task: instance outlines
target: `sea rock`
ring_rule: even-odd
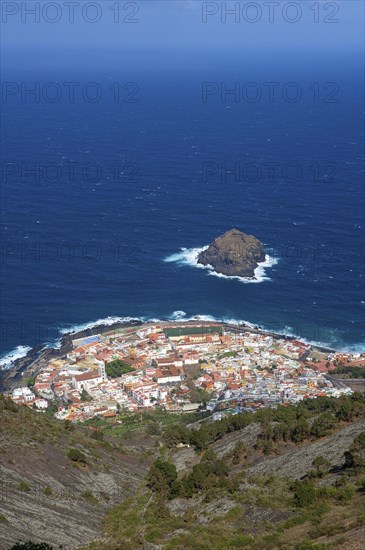
[[[213,243],[205,250],[199,254],[198,259],[199,264],[211,266],[215,272],[229,276],[236,276],[248,278],[255,278],[254,270],[257,268],[259,263],[265,261],[265,250],[263,244],[255,237],[244,233],[236,229],[232,229],[215,239]]]

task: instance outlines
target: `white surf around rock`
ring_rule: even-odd
[[[200,253],[206,250],[209,246],[205,246],[200,248],[181,248],[180,252],[175,253],[166,257],[163,261],[170,263],[175,263],[181,266],[189,266],[201,269],[205,269],[209,275],[221,278],[236,280],[244,284],[255,283],[259,283],[272,280],[266,275],[266,270],[272,267],[278,263],[278,259],[270,255],[266,254],[264,262],[261,262],[255,270],[253,278],[249,278],[237,276],[229,276],[215,272],[213,267],[209,265],[203,265],[198,262],[198,257]]]

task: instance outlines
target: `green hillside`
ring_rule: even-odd
[[[343,548],[356,550],[362,548],[365,525],[365,399],[361,394],[336,399],[326,398],[304,401],[298,405],[230,416],[216,422],[206,420],[187,425],[183,418],[157,413],[139,419],[132,415],[120,425],[93,421],[91,426],[75,426],[56,421],[50,417],[19,408],[2,398],[2,434],[5,445],[1,460],[1,471],[13,484],[7,502],[3,503],[0,517],[8,541],[3,550],[11,549],[14,542],[14,528],[18,540],[48,543],[55,550],[63,543],[65,549],[100,550],[185,549],[200,550],[253,549],[308,549]],[[74,490],[71,500],[60,493],[60,487],[69,486],[72,479]],[[11,462],[20,448],[26,449],[22,460]],[[27,521],[28,531],[20,528],[20,517]],[[40,522],[44,527],[41,533],[36,530]],[[62,538],[61,531],[68,525],[67,533]]]

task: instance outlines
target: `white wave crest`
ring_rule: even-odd
[[[28,346],[19,345],[13,350],[4,355],[0,359],[0,370],[7,370],[11,368],[16,360],[20,359],[26,356],[27,354],[32,348]]]
[[[141,317],[122,317],[112,316],[104,318],[98,320],[76,325],[74,325],[60,329],[60,335],[72,334],[84,331],[84,330],[93,329],[99,326],[110,326],[121,323],[127,323],[135,320],[139,320],[143,321],[145,319]]]
[[[167,256],[163,261],[170,263],[175,263],[178,265],[187,265],[189,266],[207,270],[209,275],[221,278],[230,279],[234,279],[246,284],[251,283],[258,283],[271,280],[266,274],[265,270],[272,267],[278,263],[278,259],[267,254],[265,257],[265,261],[260,263],[254,272],[254,278],[248,278],[237,276],[229,276],[215,272],[211,265],[204,266],[197,261],[200,253],[206,250],[209,246],[203,246],[205,247],[186,249],[188,248],[181,248],[180,252]]]
[[[210,315],[198,314],[187,317],[185,312],[185,315],[182,321],[198,321],[218,323],[224,323],[230,325],[242,326],[242,330],[244,331],[246,327],[250,329],[257,329],[263,333],[272,334],[285,337],[290,337],[309,345],[321,348],[326,348],[343,352],[356,353],[365,353],[365,348],[363,343],[345,344],[341,344],[335,341],[327,340],[320,341],[304,337],[292,327],[286,326],[282,329],[269,327],[264,324],[253,323],[243,319],[233,318],[226,316],[217,317]],[[168,318],[174,320],[173,314]]]
[[[171,313],[158,318],[131,316],[111,316],[86,323],[77,325],[71,325],[67,328],[64,326],[59,332],[61,336],[59,340],[46,343],[46,348],[60,348],[62,337],[67,334],[73,334],[100,326],[110,326],[118,324],[124,324],[138,320],[144,323],[155,323],[173,321],[179,321],[183,322],[196,321],[217,323],[221,322],[232,325],[241,325],[244,331],[245,327],[259,330],[268,333],[273,333],[277,335],[294,337],[304,343],[319,347],[323,347],[344,352],[357,353],[364,353],[365,349],[363,343],[356,343],[348,345],[339,343],[334,341],[317,341],[305,338],[290,326],[286,326],[282,329],[276,329],[260,324],[256,324],[243,319],[231,318],[227,316],[216,317],[208,314],[198,314],[188,315],[184,310],[176,310]],[[28,352],[32,350],[32,347],[20,345],[12,351],[4,355],[0,359],[0,370],[6,370],[12,367],[16,360],[26,356]]]
[[[181,320],[186,318],[186,312],[185,312],[181,310],[176,310],[178,311],[174,311],[169,318],[173,320]]]

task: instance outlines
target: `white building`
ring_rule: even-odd
[[[104,380],[103,376],[97,371],[93,371],[73,376],[72,381],[72,386],[80,392],[84,389],[87,391],[89,388],[98,384],[101,384]]]
[[[14,401],[31,402],[35,399],[35,394],[27,387],[20,387],[22,388],[17,388],[13,390],[13,394],[12,397]]]
[[[142,383],[136,386],[131,390],[131,394],[138,404],[147,407],[153,406],[157,400],[164,400],[167,395],[167,391],[161,388],[157,384],[151,383]]]
[[[34,403],[37,409],[42,410],[46,410],[48,406],[48,402],[44,399],[36,399]]]

